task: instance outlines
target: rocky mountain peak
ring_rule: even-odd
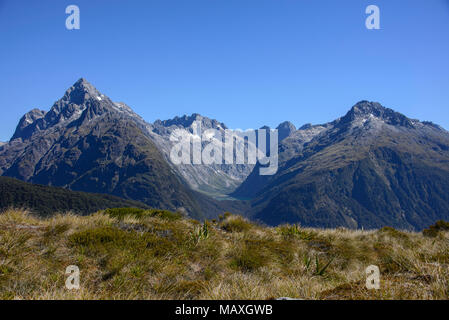
[[[119,106],[113,102],[106,96],[100,92],[91,84],[86,79],[82,78],[76,82],[67,90],[62,98],[55,103],[51,109],[46,115],[46,121],[51,126],[68,120],[72,121],[80,118],[80,121],[89,120],[104,113],[114,111],[121,111]]]
[[[102,94],[91,84],[86,79],[81,78],[70,87],[65,93],[62,98],[55,102],[50,111],[46,112],[38,109],[34,109],[24,115],[21,119],[11,140],[18,138],[27,139],[31,137],[35,132],[45,130],[49,128],[60,124],[72,122],[79,119],[80,122],[84,121],[88,121],[93,118],[106,112],[125,112],[130,115],[133,114],[132,110],[123,103],[114,103],[106,96]]]
[[[20,120],[12,137],[11,140],[13,140],[20,137],[25,139],[29,137],[33,133],[36,126],[36,121],[45,117],[46,112],[35,108],[30,111],[23,116]]]
[[[45,111],[34,108],[23,116],[19,122],[18,128],[22,129],[28,126],[37,120],[44,117],[46,113]]]
[[[312,128],[312,124],[311,123],[307,123],[305,124],[299,128],[297,129],[300,130],[306,130]]]
[[[93,97],[96,98],[102,96],[100,92],[91,84],[84,78],[81,78],[71,86],[65,93],[62,99],[65,101],[73,103],[78,105],[82,105],[86,100]]]
[[[384,108],[380,103],[376,102],[371,102],[364,100],[358,102],[353,106],[349,112],[351,112],[356,115],[362,115],[371,114],[378,115],[383,113],[387,108]]]
[[[280,141],[289,136],[294,132],[296,131],[296,127],[290,122],[289,121],[285,121],[278,125],[276,129],[278,130],[278,136]]]
[[[391,109],[383,107],[380,103],[376,102],[371,102],[363,100],[354,105],[345,116],[341,118],[343,124],[363,119],[372,118],[376,118],[390,125],[398,126],[402,126],[410,128],[413,128],[416,121],[408,118],[404,115]]]
[[[173,126],[186,128],[190,128],[195,121],[201,121],[202,129],[212,129],[210,128],[219,129],[227,129],[226,125],[216,120],[205,117],[197,113],[194,113],[189,116],[188,115],[184,115],[180,117],[177,116],[171,119],[167,120],[157,120],[153,123],[156,127],[161,126],[167,128]]]

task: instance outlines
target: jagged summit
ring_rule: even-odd
[[[34,109],[25,114],[21,119],[11,140],[19,138],[26,139],[30,138],[35,132],[44,130],[54,126],[68,122],[79,121],[88,121],[107,112],[120,112],[129,116],[138,117],[125,103],[115,103],[106,96],[100,92],[90,83],[85,78],[81,78],[67,89],[62,98],[55,102],[48,112],[38,109]]]
[[[72,87],[73,88],[77,90],[83,91],[92,94],[99,93],[99,91],[88,81],[84,78],[81,78],[75,82]]]
[[[288,121],[285,121],[283,122],[277,126],[279,140],[282,140],[289,136],[294,132],[296,131],[296,127],[292,123]]]
[[[419,121],[417,120],[409,119],[404,115],[389,108],[383,107],[379,102],[373,102],[362,100],[354,105],[348,112],[345,116],[341,118],[343,124],[344,123],[352,122],[355,120],[359,120],[363,118],[376,118],[381,120],[387,124],[397,126],[401,126],[409,128],[412,128],[414,123]]]
[[[88,87],[92,87],[93,89],[93,85],[83,77],[82,77],[76,81],[73,86],[77,87],[79,86]]]
[[[94,86],[88,81],[84,78],[82,77],[76,81],[73,86],[79,88],[93,89],[96,90]]]
[[[11,140],[13,140],[20,137],[24,138],[28,138],[33,133],[34,129],[31,125],[37,121],[37,120],[42,118],[44,117],[46,113],[45,111],[34,108],[23,116],[20,120],[12,137]]]
[[[89,82],[85,78],[81,78],[73,84],[65,93],[63,97],[57,102],[54,107],[57,107],[61,105],[61,103],[57,103],[61,101],[63,106],[65,104],[81,106],[77,109],[81,109],[91,107],[95,107],[98,109],[106,109],[109,111],[117,111],[125,113],[131,116],[135,116],[140,118],[126,103],[122,102],[114,102],[108,97],[102,93],[97,89]]]
[[[364,116],[371,115],[378,117],[381,117],[386,114],[397,113],[391,109],[386,108],[381,105],[380,103],[376,102],[372,102],[364,100],[358,102],[350,109],[346,115],[350,115],[353,118],[360,116]]]
[[[97,89],[84,78],[81,78],[73,84],[65,93],[61,100],[79,105],[84,104],[87,99],[91,98],[95,98],[98,100],[104,97]]]
[[[307,123],[303,125],[299,128],[297,129],[300,130],[304,130],[312,128],[312,124],[311,123]]]
[[[383,107],[380,103],[376,102],[371,102],[366,100],[362,100],[358,102],[350,109],[354,112],[363,114],[364,113],[378,113],[388,108]]]
[[[187,115],[180,116],[182,117],[177,116],[171,119],[165,120],[156,120],[154,123],[155,126],[161,126],[165,127],[176,126],[180,126],[186,128],[190,127],[195,121],[201,121],[203,128],[207,129],[211,128],[220,129],[225,129],[227,128],[225,124],[220,122],[215,119],[208,118],[197,113],[194,113],[189,116]]]
[[[63,97],[54,104],[46,116],[48,122],[54,123],[63,121],[71,118],[75,115],[80,115],[84,110],[88,109],[91,118],[95,114],[100,114],[106,110],[104,109],[110,109],[114,107],[114,103],[107,97],[101,93],[91,84],[85,78],[80,78],[80,79],[69,88],[68,88]]]

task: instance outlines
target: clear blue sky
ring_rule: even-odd
[[[149,0],[145,1],[91,0],[46,0],[34,1],[0,0],[0,91],[1,95],[0,141],[9,140],[20,117],[34,107],[48,110],[78,78],[84,77],[113,100],[125,102],[148,121],[197,112],[224,122],[231,128],[255,128],[266,124],[272,126],[288,119],[298,126],[307,122],[323,123],[341,116],[358,100],[374,100],[414,118],[433,121],[449,129],[449,0],[406,1],[394,0],[346,1],[296,0]],[[78,5],[81,12],[81,29],[68,31],[65,27],[65,7],[70,4]],[[366,30],[365,25],[365,8],[371,4],[379,5],[381,30]]]

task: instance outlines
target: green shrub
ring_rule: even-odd
[[[378,231],[378,232],[383,233],[392,233],[398,231],[392,227],[388,226],[385,226],[381,228]]]
[[[87,246],[94,245],[111,243],[118,244],[123,244],[129,241],[132,236],[132,234],[122,230],[116,228],[108,227],[99,227],[97,228],[89,229],[77,232],[73,234],[69,237],[69,240],[72,245]]]
[[[159,257],[163,257],[170,253],[174,254],[181,246],[178,242],[150,233],[141,234],[133,231],[125,231],[117,228],[109,227],[97,227],[99,228],[89,229],[77,232],[73,234],[69,237],[69,243],[74,246],[92,249],[96,252],[106,250],[112,258],[117,253],[125,250],[130,253],[132,257],[139,256],[145,253],[150,253],[154,256]]]
[[[146,210],[138,208],[110,208],[105,210],[105,213],[114,218],[122,219],[126,216],[131,216],[140,217],[144,216],[144,214]]]
[[[389,234],[388,235],[398,238],[400,238],[404,239],[408,238],[407,234],[392,227],[386,226],[385,226],[378,230],[379,233]]]
[[[423,235],[429,237],[436,237],[440,231],[448,231],[449,229],[449,222],[447,222],[443,220],[440,220],[435,223],[435,224],[430,226],[426,229],[423,230]]]
[[[105,214],[107,214],[115,218],[122,219],[126,216],[137,217],[135,218],[152,217],[159,217],[163,219],[170,220],[176,220],[182,218],[182,214],[179,212],[173,212],[166,210],[152,209],[148,210],[136,208],[111,208],[105,210]]]
[[[162,210],[152,209],[153,210],[148,210],[146,211],[150,216],[155,217],[159,217],[163,219],[170,220],[177,220],[182,218],[182,214],[178,212],[174,212],[166,210]]]

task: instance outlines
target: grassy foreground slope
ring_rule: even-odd
[[[130,209],[109,209],[89,216],[59,215],[46,219],[34,217],[20,210],[8,210],[0,215],[0,299],[265,299],[270,299],[285,296],[304,299],[447,299],[449,295],[449,232],[443,223],[423,233],[402,232],[391,228],[385,228],[375,231],[353,231],[345,229],[310,229],[291,226],[269,228],[252,224],[240,217],[227,214],[218,220],[202,224],[167,211]],[[381,273],[380,290],[365,289],[366,267],[372,264],[379,266]],[[65,270],[68,265],[77,265],[80,270],[80,289],[71,291],[65,288]]]

